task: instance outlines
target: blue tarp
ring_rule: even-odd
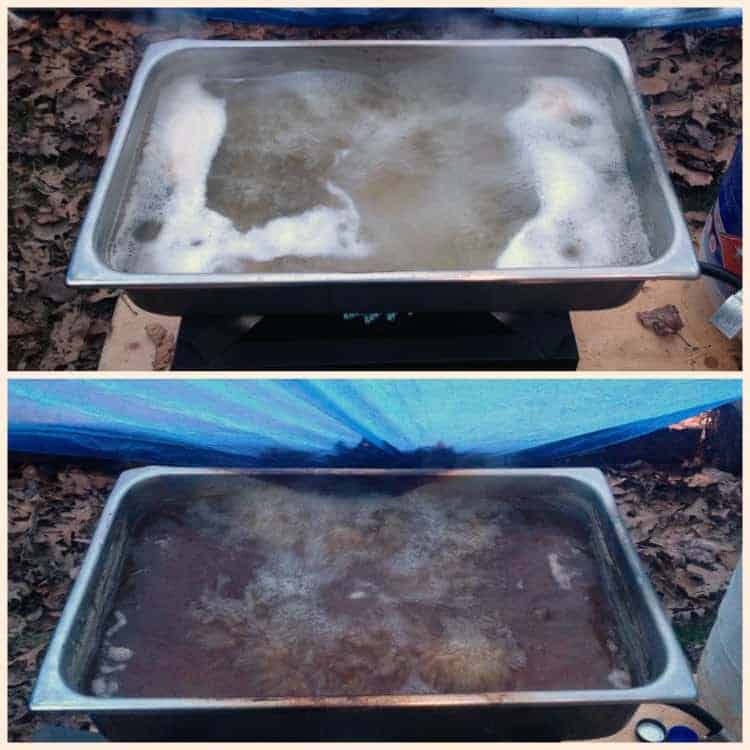
[[[671,28],[676,29],[733,26],[740,26],[742,21],[742,12],[741,8],[602,8],[536,8],[498,8],[493,11],[497,16],[507,20],[524,21],[557,25],[580,27],[621,28]]]
[[[465,462],[499,466],[539,464],[567,455],[590,451],[638,436],[742,397],[740,380],[561,380],[557,379],[475,380],[146,380],[16,380],[9,383],[9,448],[14,451],[166,464],[232,466],[315,464],[404,466],[425,460],[424,451],[441,460],[450,454]]]
[[[208,19],[259,24],[273,24],[297,26],[328,27],[382,23],[397,23],[426,19],[433,20],[450,15],[460,15],[479,22],[493,15],[500,19],[579,27],[628,28],[691,28],[741,25],[742,12],[740,8],[577,8],[573,7],[551,8],[504,8],[486,9],[480,8],[458,9],[371,8],[331,7],[323,8],[226,8],[188,9],[181,11]]]
[[[393,8],[340,8],[227,8],[185,9],[180,11],[213,20],[238,22],[256,24],[285,25],[303,27],[307,26],[323,28],[350,25],[363,25],[377,23],[391,23],[402,22],[415,18],[424,13],[425,9]],[[160,9],[161,13],[170,12],[166,9]]]

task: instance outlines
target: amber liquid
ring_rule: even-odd
[[[106,678],[116,683],[116,695],[148,697],[273,697],[424,693],[453,693],[612,687],[612,672],[627,675],[625,658],[586,526],[551,508],[491,495],[464,497],[428,484],[396,494],[328,495],[269,481],[250,480],[241,492],[189,502],[172,501],[141,521],[129,545],[123,576],[108,623],[125,622],[101,647],[93,675],[108,665],[107,652],[111,646],[128,648],[133,655]]]

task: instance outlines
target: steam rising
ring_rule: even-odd
[[[597,566],[580,527],[543,511],[529,518],[516,506],[488,495],[464,495],[457,486],[427,484],[394,496],[370,492],[334,495],[250,479],[230,495],[196,499],[183,505],[172,503],[163,519],[157,512],[130,545],[126,580],[114,603],[114,624],[102,643],[91,689],[108,695],[289,696],[480,692],[551,687],[604,687],[615,669],[628,676],[609,611],[602,608]]]
[[[163,85],[114,239],[113,260],[117,267],[136,272],[187,273],[328,270],[355,271],[489,269],[495,267],[631,265],[647,262],[651,256],[622,149],[605,95],[569,78],[544,77],[528,80],[519,69],[504,70],[502,85],[498,85],[496,65],[435,62],[388,67],[373,73],[335,69],[307,70],[240,78],[181,76]]]

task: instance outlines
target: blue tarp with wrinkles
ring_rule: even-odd
[[[577,8],[573,7],[551,8],[498,8],[492,9],[474,8],[464,9],[364,8],[341,7],[335,8],[233,8],[187,9],[180,11],[209,19],[259,24],[274,24],[304,27],[328,27],[390,23],[403,23],[408,21],[431,20],[459,15],[480,22],[491,15],[506,20],[578,27],[625,28],[687,28],[733,26],[741,25],[742,12],[740,8]]]
[[[533,8],[498,8],[493,11],[497,16],[508,20],[523,21],[577,27],[622,28],[630,29],[643,28],[654,28],[677,29],[735,26],[741,25],[742,15],[742,8],[669,8]]]
[[[166,464],[230,466],[327,464],[335,460],[337,465],[418,465],[425,457],[414,451],[454,451],[469,463],[479,457],[485,465],[528,465],[593,450],[638,436],[742,397],[740,380],[396,380],[171,380],[53,380],[11,381],[9,385],[9,448],[15,451]]]

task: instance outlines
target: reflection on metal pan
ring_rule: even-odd
[[[623,45],[615,39],[409,42],[235,42],[179,40],[151,45],[141,64],[78,239],[67,277],[71,286],[124,288],[143,307],[168,314],[311,313],[442,310],[531,311],[607,308],[627,302],[646,280],[696,278],[698,270],[687,228],[647,122]],[[333,98],[335,76],[366,76],[367,85],[356,94],[368,107],[371,96],[386,98],[376,106],[403,108],[403,100],[389,100],[393,80],[407,80],[421,70],[435,70],[408,136],[409,148],[382,127],[369,143],[374,152],[350,153],[336,139],[301,162],[294,117],[284,129],[286,146],[256,159],[254,137],[266,120],[244,133],[242,124],[252,112],[266,112],[277,97],[246,81],[288,79],[314,73],[323,103]],[[644,249],[628,259],[596,255],[596,238],[608,227],[618,196],[593,186],[596,171],[587,170],[565,149],[548,157],[512,139],[525,135],[523,126],[507,137],[482,125],[504,116],[532,115],[559,78],[604,93],[634,198],[631,224],[644,234]],[[128,205],[150,206],[164,190],[137,198],[151,178],[140,172],[145,148],[162,157],[164,151],[147,144],[153,124],[165,122],[160,106],[177,80],[198,91],[194,111],[216,141],[204,158],[191,153],[190,179],[170,198],[185,218],[166,226],[146,217],[130,226]],[[574,201],[535,204],[523,179],[545,179],[545,159],[553,158],[557,167],[546,193],[559,194],[559,184],[572,169],[570,196],[587,189],[600,197],[589,221],[581,220],[570,241],[564,237],[570,212],[582,213]],[[460,139],[469,151],[450,157],[445,175],[439,169],[445,145],[418,117],[432,99],[445,104],[440,133],[451,133],[451,97],[464,98],[474,117]],[[379,152],[390,152],[403,173],[385,169],[363,187],[355,183],[362,158],[369,164]],[[179,147],[171,157],[178,168],[191,128],[180,121],[171,123]],[[122,251],[122,245],[150,248],[159,263],[145,265]],[[229,261],[199,260],[213,237],[228,251]],[[524,177],[503,191],[492,179],[493,172]],[[352,131],[364,128],[361,115],[335,111]],[[570,128],[585,127],[594,111],[590,101]],[[301,135],[312,124],[311,104],[298,124]],[[214,95],[238,102],[217,110]],[[462,195],[473,190],[470,206],[458,211]],[[539,247],[538,258],[524,266],[530,248]],[[416,153],[434,165],[425,172],[422,161],[409,161]],[[236,134],[234,145],[221,135],[227,127]],[[194,237],[182,237],[196,215]],[[314,243],[340,250],[321,255]],[[324,154],[329,146],[336,155],[337,167]],[[316,177],[322,169],[336,178],[324,181]],[[583,138],[583,148],[592,151],[594,138]],[[285,248],[300,245],[299,254],[285,255]],[[162,176],[170,170],[167,163],[153,173]],[[493,205],[503,209],[505,218],[493,215]],[[294,227],[282,216],[296,216]]]
[[[244,471],[155,467],[124,472],[111,494],[46,656],[30,703],[34,711],[88,712],[110,738],[124,740],[193,739],[445,739],[567,739],[604,736],[620,729],[641,702],[689,702],[696,698],[691,673],[617,512],[614,500],[600,471],[589,469],[443,470],[353,470],[305,469]],[[239,492],[249,479],[271,487],[274,483],[331,495],[357,496],[358,486],[364,495],[378,487],[390,497],[419,487],[420,493],[454,492],[470,497],[513,497],[533,508],[554,508],[587,524],[633,677],[632,687],[513,691],[461,694],[353,695],[344,697],[242,698],[96,697],[87,689],[91,666],[120,577],[125,546],[136,522],[155,504],[178,496],[182,503]]]

